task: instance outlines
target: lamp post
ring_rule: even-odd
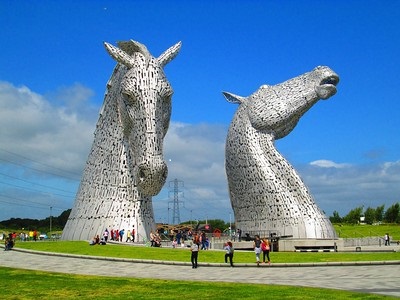
[[[232,236],[232,232],[231,217],[231,213],[229,213],[229,234],[230,238]]]
[[[50,223],[50,233],[49,231],[51,237],[52,225],[52,206],[50,206],[50,221],[49,219]]]

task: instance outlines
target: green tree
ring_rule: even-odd
[[[219,229],[222,231],[227,227],[229,226],[229,224],[227,225],[224,220],[220,219],[211,219],[213,220],[208,220],[208,223],[213,229],[214,230],[218,228]]]
[[[66,224],[69,216],[71,212],[71,209],[70,209],[63,211],[57,219],[56,222],[57,220],[57,225],[58,225],[63,228]]]
[[[376,213],[376,209],[369,207],[365,210],[364,214],[365,218],[365,223],[372,225],[375,221]]]
[[[337,211],[335,211],[337,210],[333,211],[333,216],[330,217],[331,224],[332,223],[341,223],[342,221],[342,219]]]
[[[399,213],[400,211],[400,206],[398,202],[387,209],[385,213],[385,218],[384,218],[387,223],[395,223],[400,221]]]
[[[198,224],[206,224],[206,222],[209,226],[210,224],[211,230],[219,229],[222,231],[228,227],[229,227],[229,223],[225,223],[225,221],[221,219],[209,219],[207,220],[198,220]],[[188,224],[190,224],[191,221],[185,221],[187,222],[182,222],[181,225]],[[197,221],[195,221],[193,225],[194,225],[195,228],[197,224]],[[233,228],[233,223],[232,226]]]
[[[351,210],[344,218],[344,222],[351,224],[358,224],[363,211],[363,206],[356,208]]]
[[[375,210],[375,220],[378,222],[382,222],[383,220],[384,213],[384,209],[385,205],[381,205],[383,206],[378,206]]]

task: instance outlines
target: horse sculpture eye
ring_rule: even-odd
[[[132,93],[128,93],[124,92],[126,93],[122,93],[125,101],[126,103],[132,105],[136,103],[137,101],[137,96]]]

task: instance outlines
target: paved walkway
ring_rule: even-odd
[[[336,289],[388,295],[400,297],[400,261],[392,262],[340,263],[305,264],[279,264],[263,265],[258,268],[253,264],[237,264],[233,269],[224,264],[199,264],[198,269],[192,269],[190,263],[136,260],[126,259],[67,255],[61,255],[53,253],[45,254],[41,252],[27,251],[19,249],[15,249],[11,251],[0,251],[0,266],[76,274],[125,277],[204,281],[216,281],[250,283],[285,285],[330,288]]]

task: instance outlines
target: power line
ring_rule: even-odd
[[[48,204],[41,203],[23,199],[18,198],[9,196],[1,195],[0,193],[0,197],[8,199],[16,200],[18,201],[31,203],[36,205],[27,204],[18,202],[12,202],[4,200],[0,200],[1,203],[5,203],[13,205],[23,206],[30,207],[34,208],[47,209],[50,207],[52,207],[61,210],[65,210],[69,208],[67,208],[55,207],[55,206]]]
[[[14,153],[0,148],[0,151],[10,154],[18,158],[22,162],[15,162],[16,158],[9,156],[8,159],[0,158],[0,161],[15,165],[19,168],[21,168],[39,173],[46,174],[60,178],[65,178],[69,180],[76,181],[77,174],[72,172],[66,171],[49,165],[36,160],[31,159],[25,156]],[[57,196],[72,199],[75,193],[67,190],[27,180],[14,176],[0,172],[0,174],[5,178],[13,179],[10,182],[0,181],[0,184],[12,186],[21,190],[32,191],[39,193],[47,198],[49,196]],[[53,207],[58,210],[63,211],[69,208],[56,207],[52,204],[44,204],[37,201],[32,201],[15,197],[11,195],[5,195],[4,193],[0,195],[0,203],[4,203],[8,205],[14,205],[39,209],[48,209],[49,207]],[[28,166],[32,164],[40,165],[50,169],[50,171],[46,171],[42,169]],[[15,184],[15,182],[21,182],[21,185]],[[39,187],[36,189],[31,187],[29,186],[34,186]],[[65,174],[69,174],[73,176],[66,176]],[[51,169],[56,170],[51,173]],[[60,174],[61,171],[64,174]]]
[[[0,184],[3,184],[16,187],[19,189],[25,190],[29,190],[39,192],[46,194],[52,195],[56,195],[58,196],[70,198],[72,196],[74,196],[74,193],[68,193],[71,195],[65,195],[54,193],[47,192],[43,192],[43,191],[26,187],[22,186],[20,186],[13,184],[0,181]]]
[[[61,191],[63,192],[70,193],[72,192],[60,189],[54,187],[48,186],[33,182],[29,181],[19,178],[6,174],[0,172],[0,176],[1,175],[14,179],[31,184],[48,188],[55,190]]]
[[[23,164],[8,160],[1,158],[0,159],[1,161],[5,161],[5,162],[9,163],[22,167],[26,169],[34,170],[34,171],[46,174],[54,175],[55,176],[65,178],[67,179],[76,181],[77,179],[62,175],[58,173],[55,173],[38,169],[31,167],[27,166]]]
[[[61,169],[44,163],[30,158],[24,156],[4,149],[0,148],[0,151],[2,151],[10,154],[24,159],[43,166],[53,169],[58,170],[64,173],[70,174],[74,176],[79,176],[82,174],[79,174]],[[12,161],[8,161],[8,162],[25,167],[31,169],[38,171],[38,172],[49,173],[49,174],[58,176],[73,180],[77,180],[74,178],[68,177],[58,174],[51,173],[26,166]],[[0,160],[6,161],[8,160],[2,159],[0,157]]]

